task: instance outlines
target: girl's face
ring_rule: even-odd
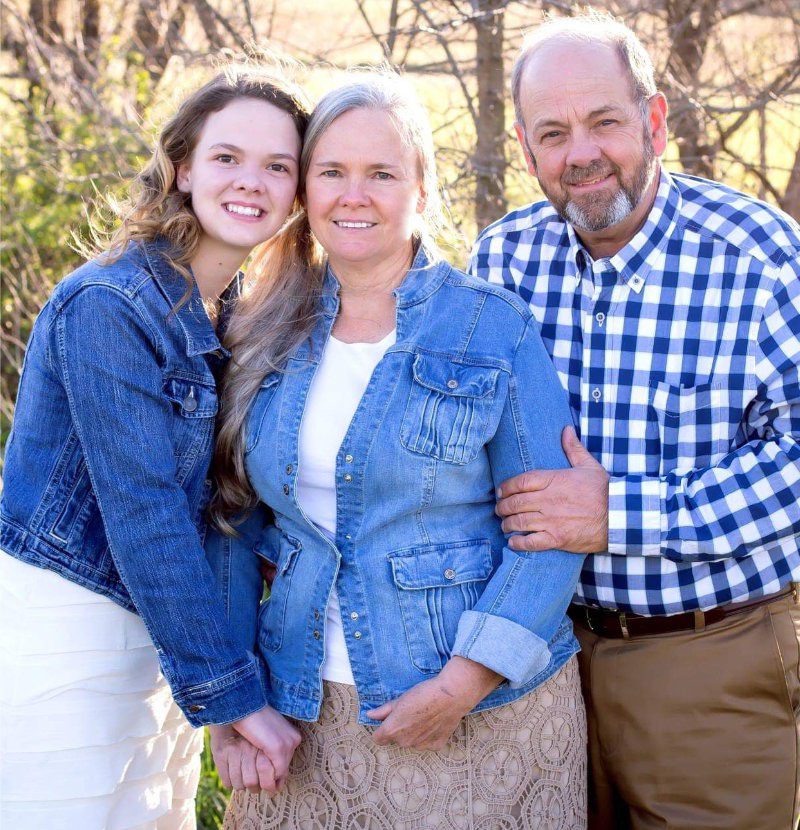
[[[369,109],[356,109],[338,117],[320,137],[311,157],[305,184],[305,201],[311,229],[328,254],[334,272],[339,267],[377,267],[393,258],[410,254],[413,234],[418,216],[425,206],[416,155],[403,141],[388,113]]]
[[[177,172],[177,187],[181,192],[190,194],[192,207],[202,229],[201,244],[207,253],[225,259],[236,256],[243,261],[253,247],[272,237],[283,224],[292,208],[297,190],[300,139],[291,117],[284,111],[266,102],[250,98],[240,98],[208,116],[200,134],[190,162],[179,165]]]

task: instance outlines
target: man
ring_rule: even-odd
[[[665,98],[656,90],[651,60],[631,31],[609,18],[593,15],[545,23],[523,47],[512,76],[517,132],[529,169],[549,200],[513,212],[481,233],[472,255],[472,272],[513,289],[529,302],[568,395],[583,444],[570,429],[562,437],[572,470],[530,472],[502,484],[498,509],[515,548],[534,552],[552,547],[588,554],[571,613],[581,645],[581,667],[589,721],[590,828],[780,830],[796,826],[798,811],[798,728],[800,724],[800,607],[793,581],[800,581],[800,227],[782,212],[714,182],[663,172],[658,161],[667,144]]]

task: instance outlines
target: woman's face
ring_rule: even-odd
[[[208,116],[200,134],[190,162],[180,165],[177,172],[177,186],[180,191],[191,195],[192,208],[200,224],[206,249],[217,250],[222,258],[234,253],[243,260],[254,246],[272,237],[285,221],[293,206],[298,182],[300,139],[291,117],[284,111],[266,102],[250,98],[240,98]]]
[[[356,267],[360,269],[410,256],[412,239],[417,217],[425,205],[416,155],[403,141],[389,115],[385,112],[369,109],[356,109],[337,118],[320,137],[311,157],[305,185],[305,200],[311,229],[327,253],[333,270]]]

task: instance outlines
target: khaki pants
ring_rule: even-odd
[[[581,624],[574,625],[582,650],[579,659],[588,720],[590,780],[589,793],[589,829],[597,830],[792,830],[798,823],[800,727],[800,604],[791,594],[732,616],[703,630],[625,639],[598,637]]]

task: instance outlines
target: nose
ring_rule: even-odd
[[[577,130],[572,133],[569,142],[565,162],[568,166],[579,167],[587,167],[602,158],[602,152],[597,143],[592,137],[591,132],[584,130]]]
[[[362,206],[369,204],[369,197],[364,181],[361,177],[353,176],[347,179],[343,190],[339,199],[341,205],[349,207]]]
[[[235,189],[240,190],[257,193],[263,193],[266,187],[263,175],[261,169],[243,168],[239,169],[234,185]]]

